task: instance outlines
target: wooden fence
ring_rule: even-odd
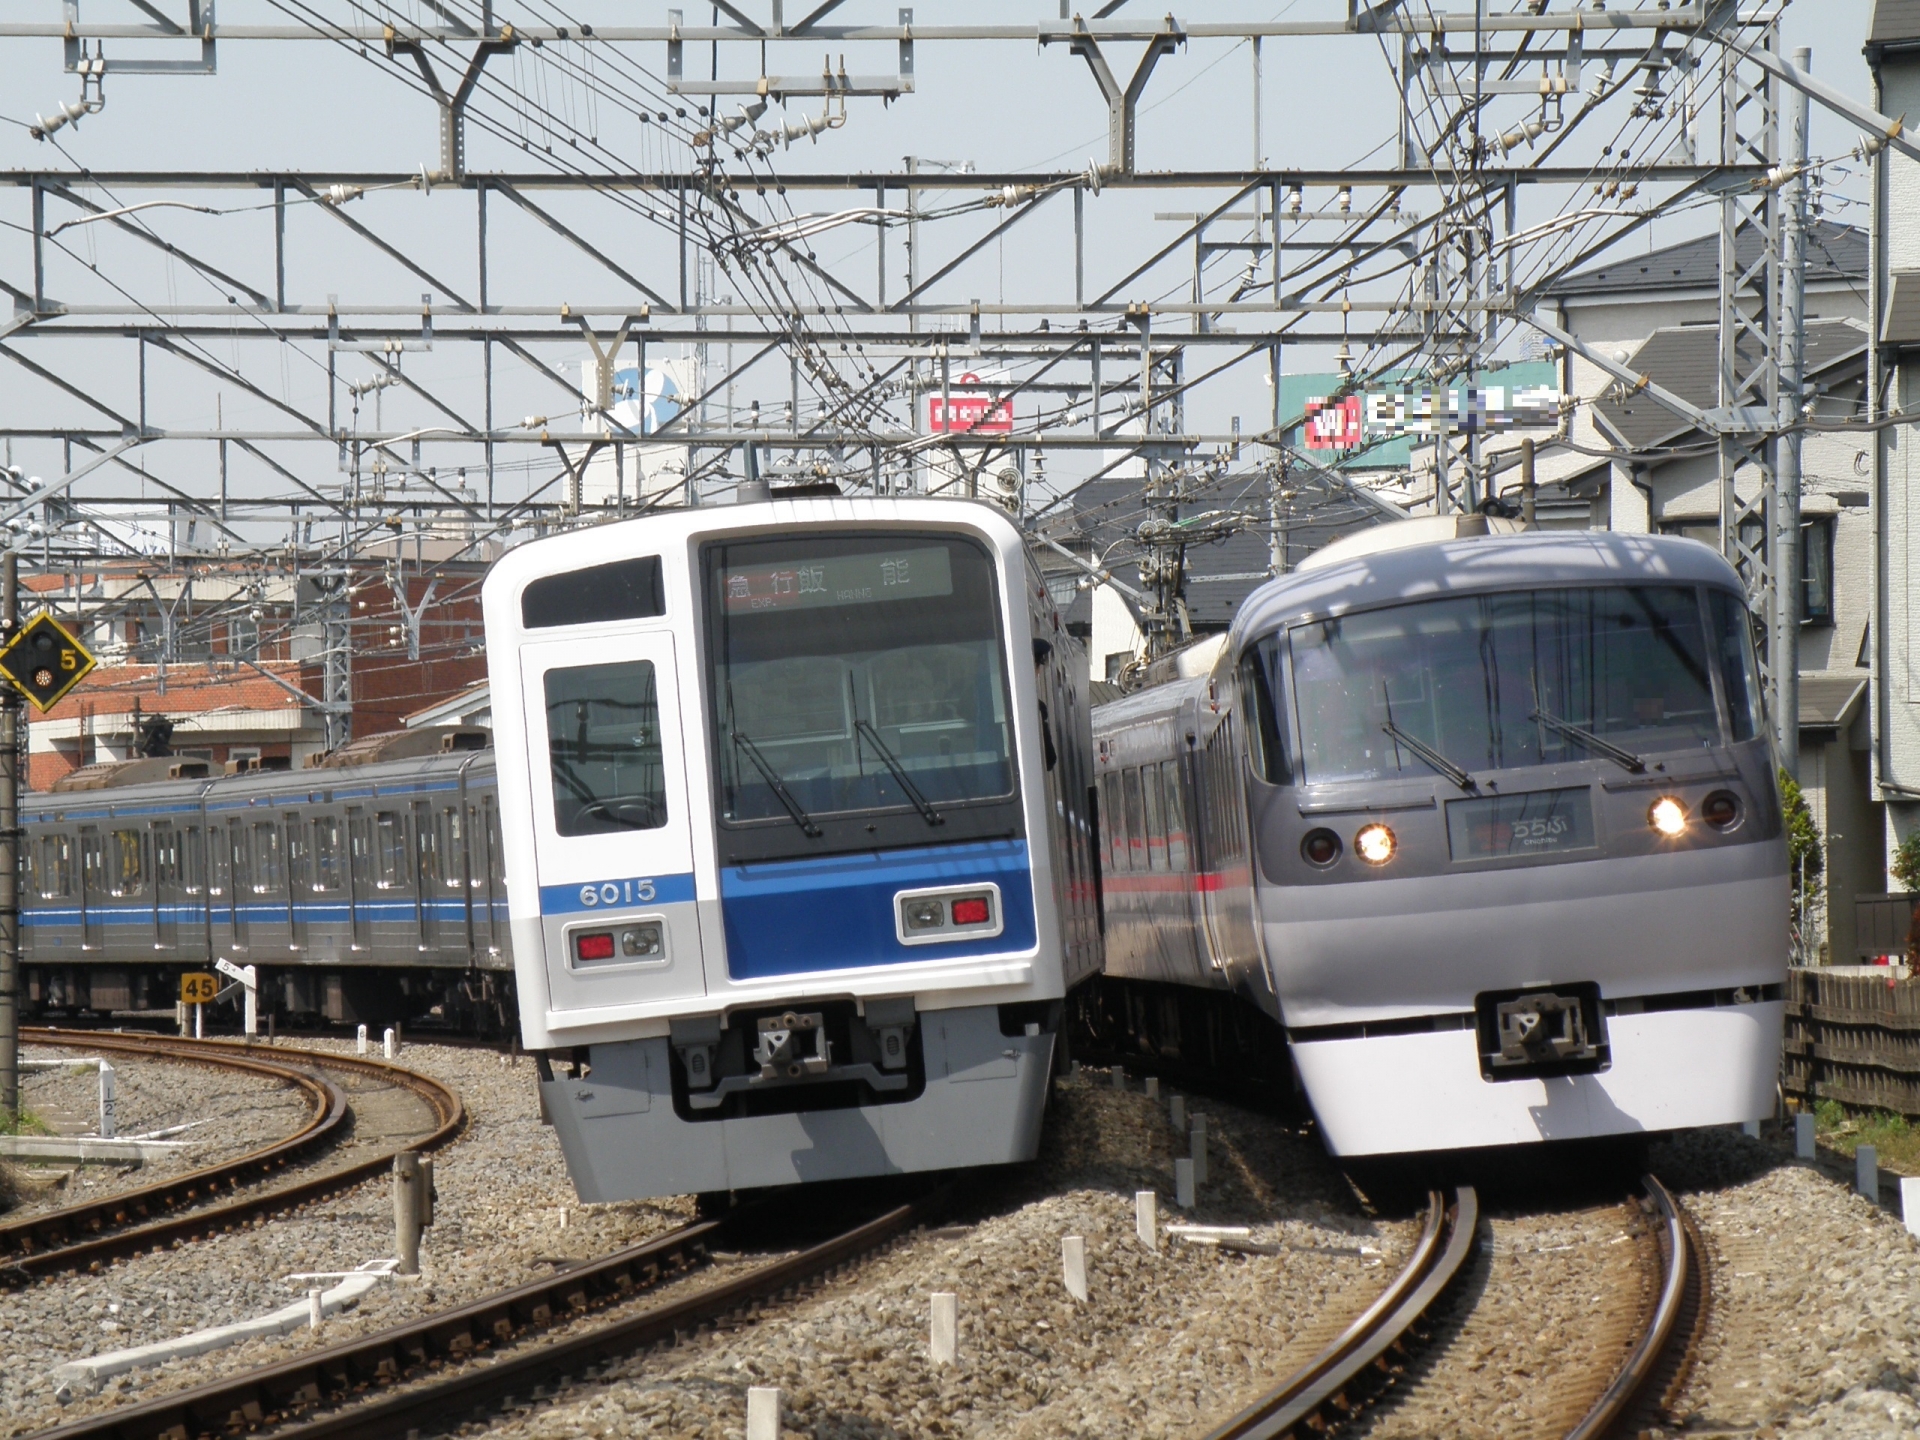
[[[1790,969],[1787,988],[1783,1085],[1786,1093],[1809,1104],[1830,1098],[1850,1107],[1889,1111],[1920,1118],[1920,978],[1907,978],[1903,967],[1846,966]]]

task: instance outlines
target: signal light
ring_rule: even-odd
[[[1701,804],[1700,817],[1716,829],[1725,830],[1732,829],[1740,817],[1740,809],[1737,797],[1728,791],[1716,791],[1708,796]]]
[[[615,942],[612,933],[607,931],[576,935],[575,940],[577,958],[582,961],[603,961],[613,959],[615,954]]]
[[[1301,849],[1302,856],[1309,864],[1323,868],[1331,865],[1339,858],[1342,848],[1340,839],[1332,830],[1319,828],[1309,832],[1302,840]]]
[[[968,925],[987,924],[990,919],[990,908],[988,899],[984,896],[974,896],[954,900],[951,907],[953,923],[957,925]]]

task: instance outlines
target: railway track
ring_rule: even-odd
[[[1306,1429],[1324,1430],[1331,1419],[1350,1413],[1369,1395],[1391,1381],[1408,1341],[1462,1272],[1474,1249],[1479,1213],[1477,1193],[1470,1187],[1459,1187],[1450,1196],[1437,1190],[1430,1193],[1422,1232],[1407,1263],[1369,1307],[1302,1368],[1209,1435],[1206,1440],[1270,1440]]]
[[[1683,1208],[1656,1176],[1643,1177],[1658,1258],[1654,1300],[1626,1357],[1606,1389],[1566,1435],[1566,1440],[1597,1440],[1620,1431],[1634,1412],[1671,1398],[1684,1378],[1703,1326],[1706,1291],[1703,1263],[1704,1251]]]
[[[521,1397],[537,1399],[593,1374],[596,1367],[745,1314],[888,1244],[941,1211],[950,1197],[943,1187],[799,1251],[637,1309],[631,1302],[710,1263],[716,1249],[768,1213],[759,1205],[691,1225],[545,1278],[372,1334],[310,1351],[297,1358],[42,1431],[30,1440],[194,1440],[271,1430],[274,1440],[322,1440],[322,1436],[397,1437],[451,1428]]]
[[[112,1261],[210,1236],[348,1188],[388,1168],[397,1149],[431,1149],[454,1137],[466,1122],[460,1097],[440,1083],[385,1061],[364,1057],[137,1034],[27,1028],[22,1042],[128,1057],[209,1065],[277,1079],[300,1088],[313,1102],[309,1122],[292,1135],[237,1158],[148,1186],[0,1225],[0,1282],[20,1284],[68,1270],[99,1270]],[[355,1104],[342,1080],[373,1082],[411,1092],[429,1104],[437,1123],[431,1131],[400,1146],[368,1146],[368,1153],[281,1184],[271,1183],[275,1176],[336,1146],[353,1126]]]
[[[1205,1440],[1259,1440],[1325,1435],[1358,1414],[1367,1401],[1387,1389],[1401,1372],[1408,1345],[1465,1268],[1473,1248],[1479,1208],[1474,1190],[1462,1187],[1449,1196],[1437,1191],[1430,1194],[1423,1230],[1407,1263],[1375,1301],[1306,1365],[1208,1435]],[[1700,1245],[1683,1210],[1657,1178],[1644,1177],[1657,1275],[1652,1276],[1653,1304],[1645,1307],[1629,1350],[1598,1398],[1564,1432],[1565,1440],[1598,1440],[1623,1432],[1626,1422],[1673,1395],[1684,1378],[1704,1317],[1704,1278],[1699,1267]]]

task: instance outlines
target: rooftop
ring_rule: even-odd
[[[1717,290],[1720,237],[1715,233],[1633,256],[1624,256],[1562,278],[1546,289],[1546,296],[1557,299],[1613,297],[1666,291]],[[1809,286],[1856,284],[1864,291],[1868,270],[1868,237],[1865,230],[1828,221],[1815,221],[1808,231],[1807,282]],[[1758,256],[1759,236],[1747,229],[1736,247],[1740,267],[1751,265]],[[1908,1],[1920,15],[1920,0]]]

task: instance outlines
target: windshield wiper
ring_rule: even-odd
[[[896,780],[929,825],[935,827],[944,823],[944,817],[932,807],[909,778],[904,768],[873,726],[863,718],[855,721],[856,733],[865,736],[872,744]]]
[[[1435,770],[1465,791],[1477,792],[1478,786],[1471,774],[1435,750],[1404,731],[1389,719],[1383,726],[1383,731],[1398,744],[1403,745]]]
[[[1646,773],[1646,763],[1634,753],[1617,746],[1586,729],[1536,708],[1528,718],[1552,731],[1618,763],[1634,775]]]
[[[779,775],[766,760],[752,740],[742,732],[730,730],[732,740],[737,749],[743,750],[792,819],[809,838],[820,838],[824,833],[792,795]]]
[[[1534,707],[1529,719],[1556,733],[1616,762],[1633,774],[1644,774],[1648,766],[1639,756],[1607,741],[1593,732],[1546,712],[1540,701],[1536,673],[1530,676]]]
[[[1382,684],[1382,695],[1385,720],[1383,731],[1399,745],[1403,745],[1431,767],[1462,789],[1470,793],[1477,793],[1478,787],[1472,776],[1464,769],[1397,726],[1392,718],[1391,699],[1387,683],[1383,677]]]

